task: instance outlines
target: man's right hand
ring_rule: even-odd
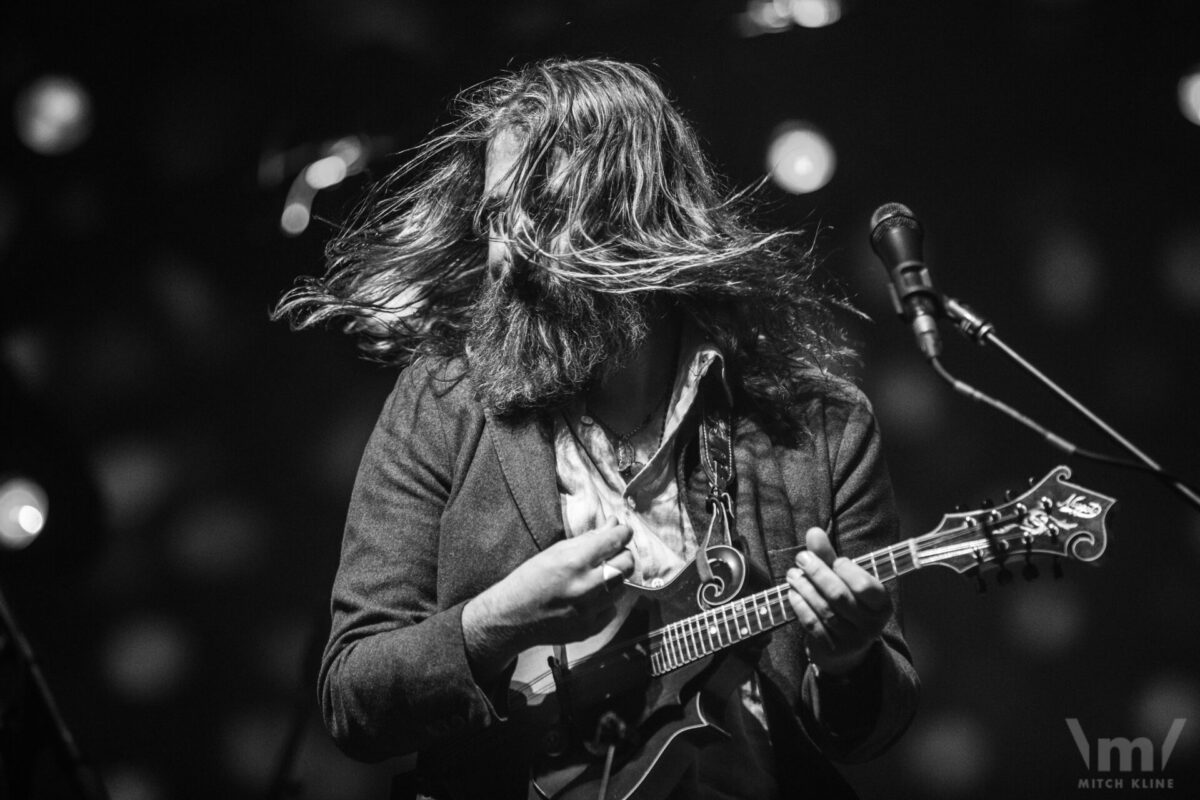
[[[482,681],[499,673],[522,651],[534,646],[575,641],[600,631],[615,615],[615,602],[623,590],[623,581],[634,572],[634,558],[626,547],[632,536],[632,529],[611,519],[601,527],[558,542],[529,559],[503,579],[467,603],[463,610],[462,621],[467,654],[477,680]]]

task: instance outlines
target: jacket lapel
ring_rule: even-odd
[[[489,427],[504,479],[528,530],[539,549],[544,549],[565,536],[561,513],[556,474],[556,464],[551,439],[542,420],[534,415],[513,422],[497,419],[488,411]]]

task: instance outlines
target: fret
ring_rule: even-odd
[[[919,555],[915,539],[909,539],[907,543],[914,570],[921,567]]]
[[[719,629],[715,623],[715,617],[711,611],[704,611],[701,616],[701,622],[707,633],[712,651],[716,651],[724,648],[724,644],[720,639]]]
[[[678,635],[681,647],[681,660],[684,664],[692,660],[692,651],[691,644],[688,638],[685,622],[676,623]]]
[[[770,622],[772,627],[773,627],[777,624],[774,617],[774,612],[772,611],[771,602],[769,597],[767,597],[767,602],[766,609],[767,607],[768,618]]]
[[[744,601],[737,601],[738,608],[737,610],[738,630],[741,638],[745,638],[751,634],[747,620],[747,609]]]
[[[779,595],[779,603],[784,621],[791,621],[794,617],[794,612],[790,604],[787,600],[787,594],[789,587],[786,584],[777,590]]]
[[[876,561],[876,555],[874,551],[869,554],[871,569],[875,575],[876,579],[880,579],[878,568]]]
[[[900,572],[896,561],[894,548],[889,546],[887,550],[891,560],[893,571],[893,576],[898,576]]]
[[[703,635],[703,628],[696,617],[690,618],[689,626],[692,631],[693,639],[696,645],[696,651],[698,657],[705,655],[709,652],[711,652],[711,648],[706,647]]]
[[[721,616],[725,626],[728,641],[732,643],[738,640],[730,629],[729,625],[730,609],[728,605],[720,607]]]

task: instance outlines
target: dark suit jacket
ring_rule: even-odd
[[[459,364],[421,360],[402,372],[366,448],[352,497],[332,600],[332,629],[318,680],[325,723],[344,752],[367,761],[420,750],[421,767],[430,775],[442,775],[468,797],[524,797],[525,769],[513,758],[494,698],[504,692],[476,685],[466,658],[460,619],[464,603],[564,535],[549,427],[535,419],[510,424],[491,417],[473,398],[472,383]],[[809,432],[799,447],[776,443],[750,418],[736,421],[737,519],[749,558],[782,583],[809,526],[826,527],[841,555],[853,557],[896,541],[898,524],[876,425],[868,403],[856,389],[837,383],[813,396],[804,412]],[[915,710],[918,682],[896,619],[891,620],[870,669],[847,689],[821,687],[807,666],[799,625],[775,630],[757,662],[781,769],[809,783],[838,780],[827,760],[864,760],[883,750],[905,729]],[[705,520],[705,480],[698,466],[691,475],[686,499],[694,519]],[[847,724],[841,706],[869,709],[867,719]]]

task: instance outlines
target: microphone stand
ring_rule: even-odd
[[[48,685],[39,667],[33,652],[1,590],[0,593],[0,637],[8,637],[7,645],[15,649],[18,662],[32,683],[34,698],[38,701],[53,735],[58,757],[67,771],[66,778],[81,800],[108,800],[107,790],[95,771],[84,757],[60,712]],[[8,753],[0,751],[0,796],[23,797],[34,788],[32,784],[34,764],[17,759],[6,764]],[[4,743],[30,744],[21,740],[21,731],[5,731]],[[4,720],[0,720],[0,731],[4,728]],[[6,774],[6,768],[13,771]]]
[[[990,344],[1045,386],[1106,435],[1139,461],[1146,468],[1185,499],[1194,509],[1200,511],[1200,494],[1180,480],[1168,475],[1158,463],[1138,448],[998,337],[993,324],[968,306],[953,298],[943,296],[942,305],[945,315],[954,322],[963,334],[981,346]],[[935,362],[935,369],[957,389],[977,399],[980,394],[964,384],[962,388]],[[1055,439],[1065,443],[1061,438],[1050,435],[1052,443],[1062,447]]]

